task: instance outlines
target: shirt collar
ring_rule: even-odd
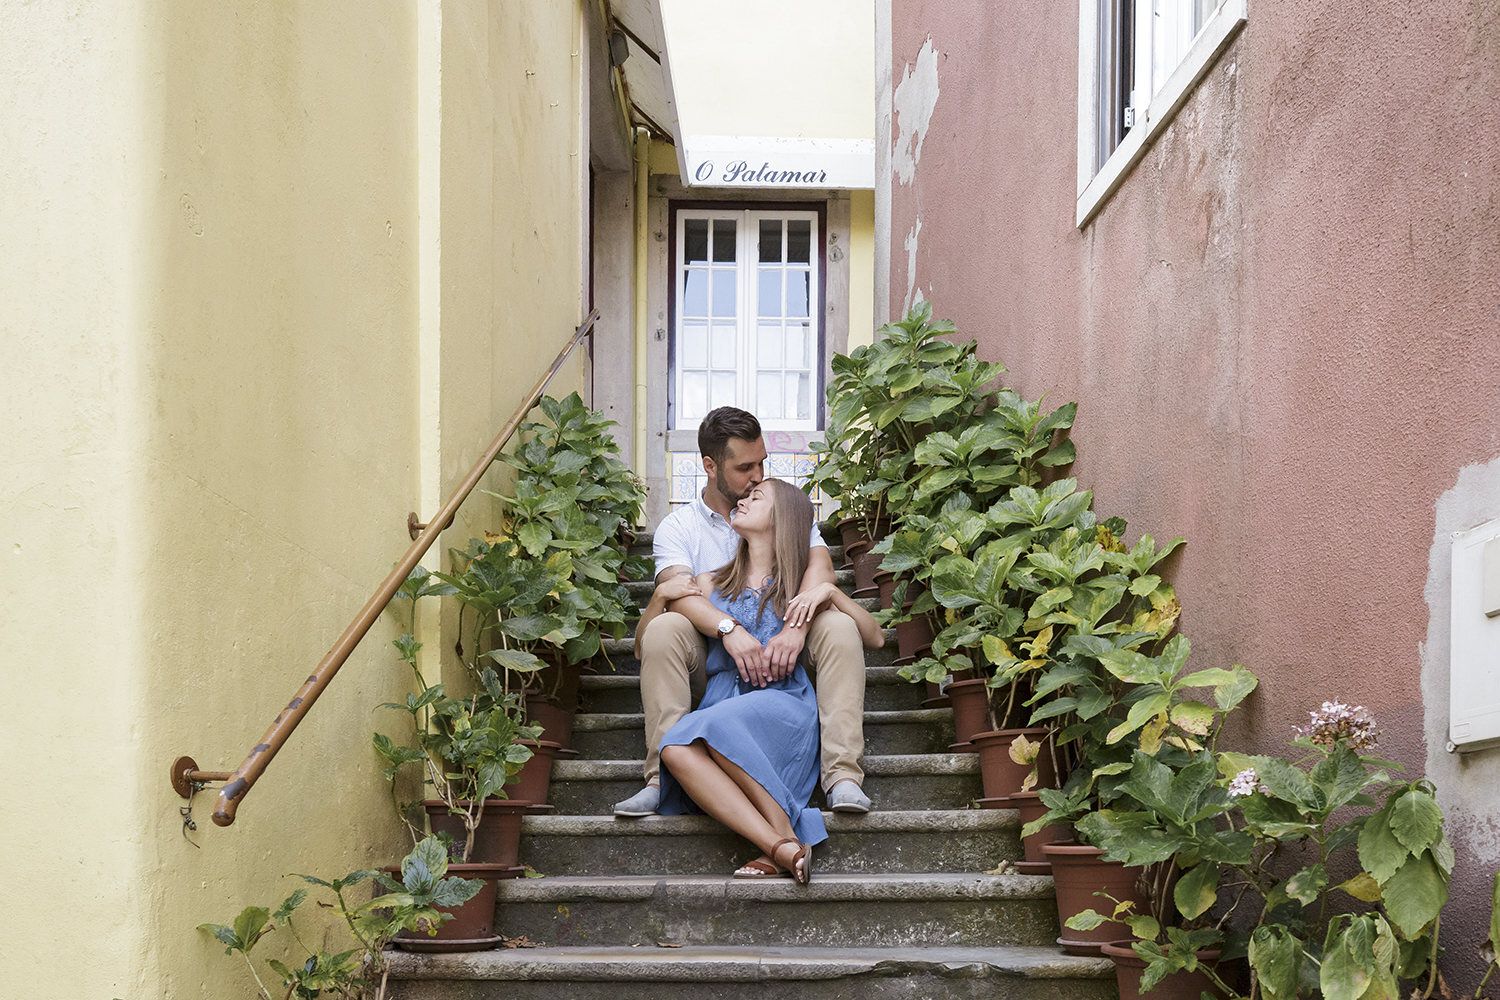
[[[703,498],[702,490],[695,498],[693,506],[703,520],[711,526],[722,524],[728,526],[730,521],[710,508]]]

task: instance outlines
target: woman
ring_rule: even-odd
[[[695,608],[689,620],[711,640],[706,663],[707,683],[700,707],[680,720],[662,738],[661,814],[704,811],[754,843],[764,854],[734,872],[734,878],[792,877],[802,885],[811,879],[811,847],[827,837],[821,813],[806,806],[817,780],[819,745],[816,698],[801,662],[783,679],[757,687],[741,675],[720,634],[721,621],[744,630],[762,646],[783,627],[783,619],[807,566],[813,506],[803,492],[785,481],[770,479],[760,483],[738,504],[732,526],[742,539],[733,562],[696,580],[697,592],[706,593],[719,614]],[[883,632],[873,616],[832,584],[822,584],[803,596],[813,613],[828,601],[853,618],[868,649],[883,645]]]

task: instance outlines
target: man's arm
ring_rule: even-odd
[[[764,658],[773,679],[779,679],[791,673],[806,642],[806,627],[816,612],[816,605],[804,596],[820,585],[836,586],[836,579],[831,557],[826,546],[816,546],[810,549],[808,564],[801,581],[798,593],[789,603],[784,628],[766,644]]]
[[[719,622],[729,616],[704,596],[712,590],[712,574],[705,573],[696,578],[696,594],[689,594],[668,602],[669,609],[685,616],[701,634],[711,638],[719,635],[717,628]],[[726,651],[734,661],[742,680],[761,687],[773,679],[763,661],[763,649],[758,640],[742,625],[721,638]],[[686,567],[670,567],[663,573],[665,577],[679,569],[686,573]]]

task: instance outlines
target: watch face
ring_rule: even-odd
[[[718,632],[721,636],[729,634],[735,628],[735,622],[731,619],[725,618],[718,623]]]

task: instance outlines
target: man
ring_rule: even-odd
[[[726,617],[719,627],[725,646],[746,681],[760,686],[790,674],[805,648],[807,668],[815,677],[821,740],[821,779],[829,807],[838,812],[867,813],[872,805],[862,789],[864,653],[856,625],[848,615],[830,607],[816,614],[801,595],[820,582],[834,583],[834,570],[828,550],[815,525],[811,534],[809,564],[796,597],[789,604],[784,628],[764,646]],[[669,514],[656,530],[653,551],[657,586],[718,568],[732,560],[739,540],[728,522],[734,507],[763,479],[766,451],[756,417],[734,406],[712,410],[700,425],[698,436],[703,466],[710,481],[696,501]],[[654,814],[659,803],[658,776],[660,738],[689,710],[704,690],[707,641],[680,610],[697,601],[713,610],[707,596],[695,592],[668,602],[666,610],[647,622],[637,640],[646,733],[645,789],[613,807],[617,817],[639,817]]]

